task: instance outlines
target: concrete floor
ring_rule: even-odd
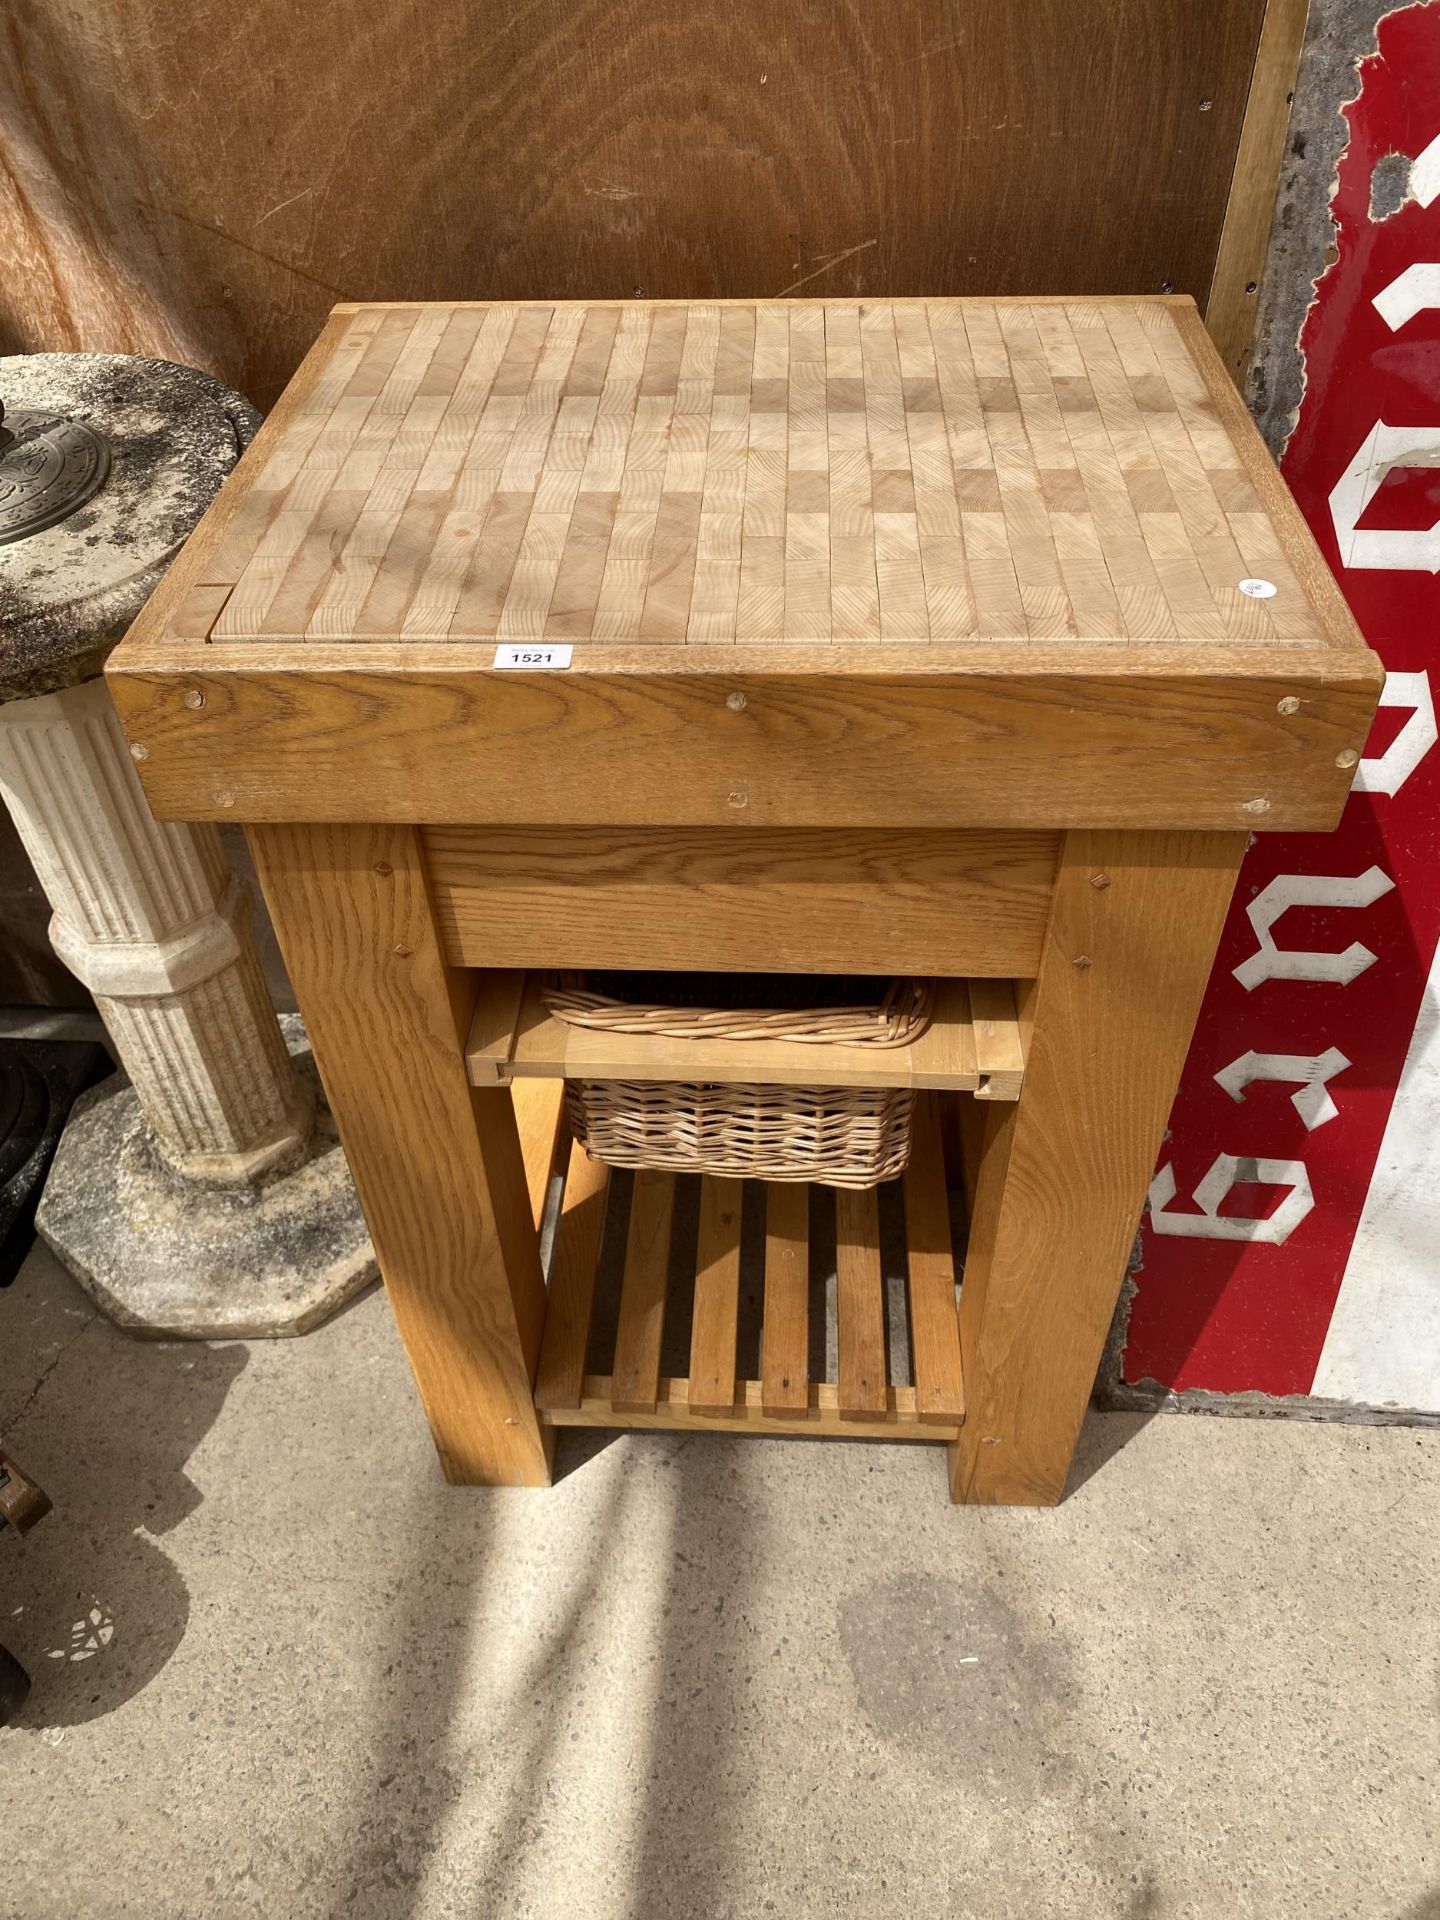
[[[721,1920],[721,1916],[1250,1916],[1440,1917],[1436,1592],[1440,1561],[1440,1433],[1192,1418],[1092,1417],[1070,1499],[1055,1513],[952,1510],[935,1450],[862,1444],[572,1436],[551,1494],[448,1491],[439,1480],[393,1327],[377,1294],[304,1342],[206,1347],[135,1344],[117,1335],[40,1252],[0,1303],[0,1432],[55,1496],[58,1511],[24,1544],[0,1539],[0,1632],[38,1675],[24,1723],[0,1732],[0,1911],[19,1920],[252,1915],[387,1920],[533,1915],[549,1920]]]

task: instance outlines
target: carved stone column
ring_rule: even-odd
[[[192,1179],[241,1184],[303,1160],[313,1121],[314,1100],[291,1066],[248,931],[253,906],[249,891],[228,869],[216,828],[158,823],[150,814],[104,683],[97,681],[0,708],[0,788],[54,912],[49,934],[59,956],[90,991],[155,1136],[158,1151],[176,1172]]]
[[[250,932],[252,896],[228,866],[217,829],[155,822],[102,680],[93,677],[253,433],[254,415],[241,398],[195,370],[124,356],[40,355],[0,361],[0,392],[13,438],[0,458],[0,790],[53,910],[50,936],[59,956],[91,991],[124,1073],[82,1100],[66,1130],[37,1215],[42,1236],[115,1319],[142,1332],[204,1336],[303,1332],[374,1276],[373,1256],[298,1022],[277,1023]]]

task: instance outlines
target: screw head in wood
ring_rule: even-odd
[[[1270,801],[1265,797],[1258,797],[1241,804],[1241,811],[1250,814],[1262,814],[1270,810]]]
[[[413,953],[413,948],[403,942],[395,944],[392,950],[397,957],[406,958],[411,957]]]
[[[1281,715],[1292,716],[1300,711],[1301,702],[1296,696],[1284,696],[1277,704],[1277,710]]]
[[[212,795],[212,803],[219,808],[229,808],[234,806],[234,795],[227,790],[215,790]]]
[[[196,711],[205,705],[205,696],[199,688],[190,687],[185,689],[182,697],[184,706]]]
[[[1337,768],[1344,769],[1352,768],[1357,764],[1359,757],[1358,750],[1347,748],[1342,750],[1336,755],[1335,762]]]
[[[141,743],[131,743],[129,749],[130,756],[137,761],[142,761],[149,758],[149,749]]]
[[[748,792],[739,789],[729,791],[727,798],[727,802],[730,807],[737,809],[742,809],[748,805]]]
[[[379,877],[386,878],[390,877],[393,872],[392,864],[382,861],[375,864],[373,870]]]
[[[1088,970],[1093,964],[1090,956],[1083,954],[1075,956],[1072,963],[1075,969],[1081,971]]]
[[[1091,885],[1098,890],[1105,890],[1111,883],[1110,877],[1107,873],[1099,872],[1091,876]]]
[[[737,690],[728,694],[726,698],[726,705],[729,710],[739,712],[747,706],[747,697],[744,692]]]

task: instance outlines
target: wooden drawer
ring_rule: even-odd
[[[489,968],[604,967],[937,974],[1008,978],[1036,973],[1053,884],[1058,837],[1046,832],[1004,833],[970,830],[919,834],[861,830],[529,828],[429,827],[422,833],[437,915],[451,964]]]

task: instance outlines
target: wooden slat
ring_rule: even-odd
[[[572,1142],[560,1217],[550,1267],[547,1308],[535,1389],[535,1405],[543,1409],[574,1408],[580,1406],[596,1277],[608,1192],[609,1169],[590,1159],[580,1144]]]
[[[1250,354],[1261,280],[1273,218],[1291,103],[1305,32],[1309,0],[1267,0],[1213,276],[1205,306],[1205,324],[1236,386],[1242,382]]]
[[[896,648],[810,649],[809,672],[789,672],[743,648],[678,648],[679,670],[658,659],[664,649],[594,650],[588,670],[535,674],[493,671],[493,650],[441,644],[219,647],[169,641],[150,654],[121,647],[106,674],[156,813],[191,820],[384,817],[425,823],[734,826],[737,811],[758,827],[1051,829],[1059,821],[1114,828],[1329,830],[1341,811],[1384,675],[1376,656],[1362,649],[1128,648],[974,649],[956,666],[939,643],[907,650],[924,663],[896,671]]]
[[[802,1183],[772,1182],[766,1187],[766,1242],[762,1349],[762,1407],[767,1417],[807,1417],[810,1411],[809,1356],[809,1188]]]
[[[971,1033],[978,1075],[977,1098],[1003,1100],[1018,1099],[1023,1079],[1024,1060],[1013,990],[1009,981],[976,980],[966,983],[971,1011]]]
[[[654,1411],[658,1389],[675,1183],[673,1174],[645,1170],[635,1173],[615,1349],[613,1399],[618,1409],[636,1412]]]
[[[751,1379],[738,1383],[736,1406],[724,1415],[702,1414],[689,1408],[687,1380],[662,1377],[658,1383],[656,1407],[652,1412],[619,1408],[612,1397],[614,1384],[610,1376],[586,1376],[580,1407],[540,1411],[541,1425],[595,1427],[656,1431],[687,1430],[746,1434],[936,1442],[952,1438],[952,1430],[919,1421],[913,1388],[889,1388],[882,1409],[861,1423],[840,1412],[838,1387],[832,1383],[816,1383],[809,1388],[808,1413],[769,1415],[764,1411],[762,1383]]]
[[[524,989],[510,1040],[494,1035],[489,1009],[477,1029],[476,1066],[476,1084],[488,1084],[495,1075],[514,1081],[529,1077],[612,1080],[749,1082],[768,1085],[882,1087],[928,1086],[974,1090],[981,1084],[965,981],[940,982],[933,1019],[911,1046],[887,1048],[799,1042],[672,1038],[654,1034],[630,1034],[576,1026],[548,1014],[539,975],[530,975]],[[1008,1070],[1015,1041],[1000,1036],[988,1042],[998,1063]]]
[[[843,1419],[868,1420],[883,1414],[888,1406],[885,1352],[885,1306],[875,1191],[836,1190],[837,1311],[839,1354],[839,1411]]]
[[[423,836],[439,915],[454,964],[498,968],[550,965],[560,953],[571,966],[605,968],[695,966],[741,971],[782,970],[999,976],[1031,975],[1039,962],[1058,842],[1052,833],[694,830],[573,827],[488,829],[452,826],[426,828]]]
[[[526,972],[518,969],[490,969],[482,973],[477,986],[475,1010],[467,1043],[467,1056],[472,1084],[482,1086],[508,1080],[510,1057],[526,984]]]
[[[567,1134],[565,1122],[563,1082],[531,1080],[512,1083],[511,1091],[533,1216],[538,1231],[546,1209],[550,1181]]]
[[[954,1263],[936,1095],[928,1094],[918,1099],[911,1159],[903,1178],[910,1319],[917,1413],[922,1421],[956,1425],[964,1418],[964,1397],[957,1313]]]
[[[688,1403],[696,1412],[723,1413],[731,1408],[735,1400],[737,1327],[740,1268],[742,1181],[705,1176],[701,1185],[698,1246],[693,1311]]]

